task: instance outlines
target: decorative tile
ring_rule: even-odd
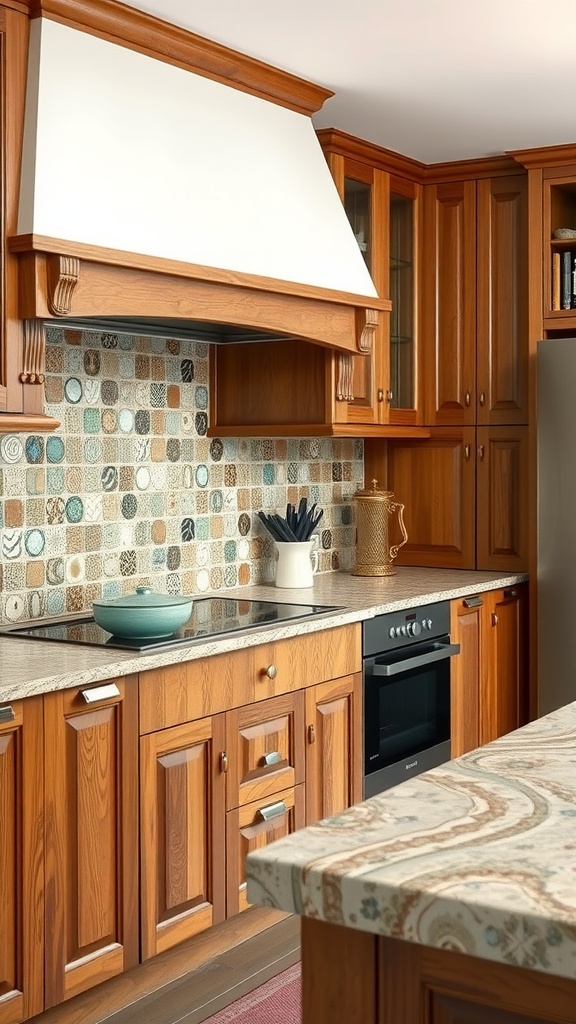
[[[307,438],[208,438],[208,346],[131,336],[47,328],[46,410],[63,424],[57,435],[4,435],[0,440],[0,579],[12,599],[9,615],[38,617],[89,607],[96,595],[129,592],[138,580],[157,577],[159,589],[200,591],[274,580],[274,545],[257,518],[258,510],[284,511],[287,500],[297,503],[304,495],[324,508],[322,562],[324,572],[350,560],[354,546],[353,493],[363,479],[363,442],[357,439]],[[8,615],[5,602],[0,617]]]

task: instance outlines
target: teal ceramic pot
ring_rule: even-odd
[[[115,636],[134,639],[154,639],[169,636],[186,623],[192,612],[193,598],[176,595],[154,593],[150,587],[137,587],[135,593],[114,599],[94,601],[92,606],[94,618],[98,625]]]

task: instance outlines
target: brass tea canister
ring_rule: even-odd
[[[356,541],[356,564],[353,574],[361,576],[384,576],[396,574],[391,562],[408,539],[403,518],[404,505],[395,501],[393,492],[377,490],[377,480],[372,480],[373,488],[357,491],[354,496],[355,501],[357,534]],[[399,544],[390,546],[388,538],[389,519],[395,512],[398,516],[398,521],[403,538]]]

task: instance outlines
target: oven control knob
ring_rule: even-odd
[[[396,631],[395,627],[391,626],[389,630],[389,634],[390,638],[394,639],[396,636]]]
[[[430,617],[427,622],[428,629],[431,630],[433,625],[432,619]]]
[[[428,628],[427,621],[426,619],[423,619],[421,624],[423,629],[425,630]]]
[[[407,634],[407,628],[405,625],[401,625],[403,626],[399,627],[399,634],[403,636],[406,636]]]
[[[415,621],[409,623],[407,627],[407,633],[409,636],[416,637],[420,635],[421,631],[421,626],[419,622]]]

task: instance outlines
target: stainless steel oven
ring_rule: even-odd
[[[363,623],[364,726],[364,798],[369,797],[450,759],[450,660],[461,648],[449,641],[450,607],[447,601],[377,616]]]

